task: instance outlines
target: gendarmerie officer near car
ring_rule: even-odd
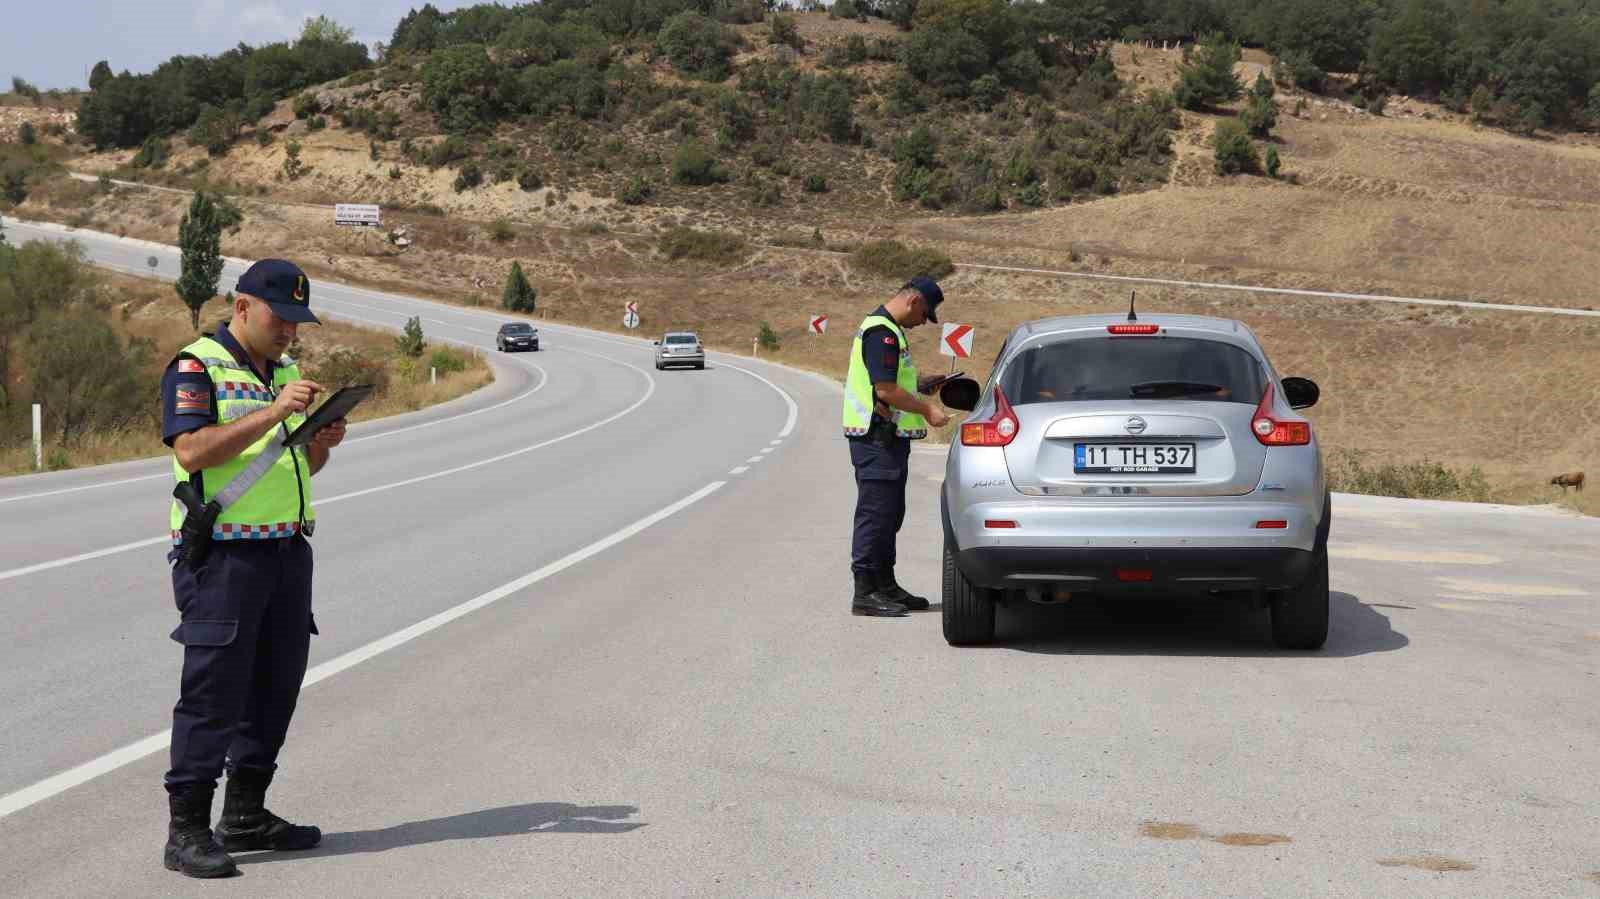
[[[295,338],[299,324],[319,322],[309,309],[310,285],[304,273],[289,261],[269,259],[253,264],[238,281],[231,321],[182,349],[163,375],[164,440],[174,450],[175,496],[171,517],[174,546],[169,558],[180,623],[171,636],[185,647],[180,698],[173,712],[171,767],[165,778],[171,816],[164,866],[194,877],[227,876],[237,871],[228,851],[309,849],[321,841],[319,828],[289,824],[265,809],[264,801],[305,674],[311,634],[316,633],[312,612],[312,552],[308,539],[314,528],[311,481],[346,433],[342,418],[321,430],[305,447],[284,446],[322,387],[302,377],[294,361],[283,354]],[[222,814],[214,837],[210,815],[216,782],[226,769],[228,778]]]
[[[929,321],[937,322],[936,308],[944,299],[939,285],[930,277],[916,277],[907,283],[886,303],[862,321],[852,346],[843,404],[843,429],[848,442],[858,490],[852,541],[853,615],[896,617],[929,607],[928,601],[903,589],[895,580],[896,537],[904,518],[911,441],[926,437],[928,426],[942,427],[949,415],[921,396],[937,378],[920,379],[912,361],[905,331]]]

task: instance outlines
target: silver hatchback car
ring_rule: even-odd
[[[1316,404],[1320,389],[1305,378],[1280,378],[1253,332],[1237,320],[1159,314],[1133,318],[1077,315],[1025,323],[1008,335],[987,386],[945,389],[946,404],[972,412],[949,453],[942,495],[944,538],[943,630],[950,644],[979,644],[994,639],[996,603],[1060,601],[1070,596],[1146,593],[1241,596],[1270,608],[1274,643],[1288,649],[1316,649],[1326,641],[1329,614],[1327,542],[1332,515],[1321,456],[1310,423],[1295,411]]]

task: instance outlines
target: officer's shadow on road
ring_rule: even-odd
[[[1324,648],[1314,652],[1279,650],[1271,643],[1269,614],[1234,601],[1169,598],[1137,599],[1087,599],[1053,606],[1025,605],[999,609],[996,645],[1018,651],[1052,654],[1158,655],[1229,657],[1347,657],[1403,649],[1410,639],[1393,629],[1389,617],[1350,593],[1330,592],[1330,633]]]
[[[400,824],[380,829],[327,833],[317,849],[301,852],[265,852],[239,855],[234,859],[239,865],[385,851],[391,849],[454,840],[466,840],[527,834],[619,834],[642,828],[646,823],[626,820],[639,812],[637,806],[625,805],[582,806],[570,803],[547,802],[514,805]]]

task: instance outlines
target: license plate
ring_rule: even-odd
[[[1076,443],[1075,448],[1075,473],[1084,474],[1102,473],[1117,474],[1143,473],[1158,474],[1195,473],[1195,448],[1193,443],[1174,444],[1094,444]]]

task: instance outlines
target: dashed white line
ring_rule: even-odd
[[[541,568],[387,636],[308,670],[302,683],[307,687],[525,589],[578,564],[616,545],[697,503],[726,485],[726,481],[715,481],[688,496],[616,532]],[[169,747],[171,734],[169,730],[151,736],[0,798],[0,814],[2,818]]]
[[[766,457],[757,455],[746,460],[747,464],[753,464],[760,463]]]
[[[730,470],[730,475],[742,475],[750,470],[748,466],[739,466]]]

